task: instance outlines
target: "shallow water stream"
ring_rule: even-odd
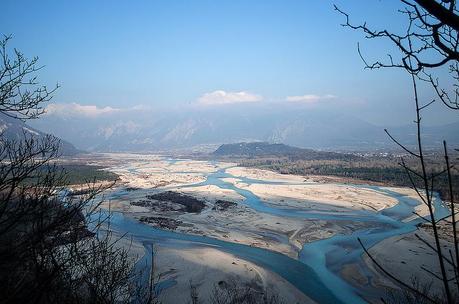
[[[265,203],[258,197],[248,190],[238,188],[231,183],[223,181],[222,178],[236,178],[247,184],[258,183],[278,184],[276,182],[259,180],[233,176],[222,169],[207,175],[207,179],[203,182],[181,187],[194,187],[206,185],[214,185],[221,188],[233,190],[245,198],[242,203],[256,211],[284,217],[303,218],[309,220],[323,220],[346,221],[362,223],[369,223],[368,228],[359,229],[348,235],[338,234],[330,238],[305,244],[300,252],[297,260],[275,252],[245,245],[233,243],[202,236],[191,235],[158,229],[136,221],[119,213],[114,214],[111,221],[112,228],[121,233],[127,233],[145,245],[148,252],[149,244],[187,246],[209,246],[254,263],[279,275],[288,281],[301,291],[312,299],[320,303],[366,303],[361,296],[375,296],[362,291],[357,290],[338,275],[344,264],[357,263],[361,260],[363,251],[356,238],[361,238],[366,247],[370,247],[387,238],[416,230],[415,225],[419,223],[418,219],[407,222],[401,221],[410,217],[418,201],[391,191],[374,186],[364,186],[354,185],[355,187],[370,188],[382,192],[398,200],[398,204],[391,208],[378,212],[359,210],[349,210],[345,212],[319,212],[309,209],[289,209]],[[443,216],[448,212],[438,197],[435,197],[435,211],[437,216]],[[141,263],[152,262],[147,253]],[[123,193],[113,192],[111,198],[118,196]],[[174,284],[168,281],[163,288],[169,287]],[[129,168],[131,173],[136,173],[135,168]],[[277,182],[282,184],[286,182]]]

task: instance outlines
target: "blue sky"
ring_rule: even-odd
[[[0,27],[2,34],[12,34],[14,38],[11,44],[30,56],[37,55],[46,67],[40,74],[41,82],[52,85],[57,82],[62,86],[53,101],[57,103],[75,103],[100,107],[126,108],[141,105],[157,108],[182,107],[195,104],[206,97],[215,97],[215,91],[224,92],[229,100],[238,100],[233,93],[247,93],[250,99],[268,103],[282,103],[290,98],[308,96],[313,99],[327,101],[331,110],[345,111],[371,122],[383,125],[407,123],[413,115],[409,79],[405,74],[394,70],[380,71],[365,71],[356,50],[357,42],[361,42],[370,59],[385,55],[391,44],[382,42],[367,42],[361,34],[340,27],[343,17],[333,10],[333,2],[352,14],[356,21],[366,20],[376,25],[387,24],[394,28],[401,26],[402,19],[394,12],[400,6],[398,1],[361,0],[259,1],[27,1],[3,0]],[[457,114],[445,114],[439,105],[430,110],[433,123],[457,120]]]

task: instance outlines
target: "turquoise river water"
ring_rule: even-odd
[[[356,238],[360,238],[364,244],[368,248],[387,238],[415,231],[419,218],[405,222],[401,221],[411,216],[418,201],[391,191],[374,186],[353,185],[357,187],[366,187],[382,192],[398,200],[398,204],[393,207],[377,212],[358,210],[350,210],[338,213],[330,212],[319,212],[309,209],[291,209],[279,207],[265,203],[250,191],[238,188],[232,184],[221,179],[234,177],[223,169],[208,175],[205,181],[183,187],[193,187],[205,185],[214,185],[224,189],[231,189],[244,197],[243,204],[259,212],[285,217],[303,218],[308,221],[317,219],[349,222],[368,223],[364,228],[355,230],[352,234],[342,235],[338,234],[333,237],[305,244],[299,254],[298,260],[272,251],[235,243],[228,242],[208,237],[180,233],[158,229],[147,225],[125,216],[121,213],[113,213],[111,220],[111,228],[120,233],[125,233],[144,244],[147,253],[151,251],[151,244],[173,246],[183,246],[187,247],[200,246],[212,247],[240,258],[254,263],[277,274],[289,282],[309,297],[319,303],[366,303],[363,297],[373,297],[377,296],[378,291],[358,290],[340,277],[339,272],[344,264],[361,263],[363,251]],[[435,208],[436,216],[444,216],[448,211],[439,198],[435,197]],[[256,183],[283,184],[280,182],[259,180],[240,177],[235,177],[243,182],[249,184]],[[161,290],[175,285],[173,281],[161,282]],[[146,254],[139,263],[151,263],[151,254]],[[122,189],[111,194],[108,199],[116,197],[126,193]],[[130,168],[131,173],[135,173],[136,168]],[[367,271],[368,277],[371,281],[371,272]]]

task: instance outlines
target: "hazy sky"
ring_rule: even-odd
[[[156,108],[199,106],[249,102],[288,104],[303,103],[349,113],[379,125],[408,123],[413,116],[409,78],[404,74],[395,70],[377,71],[365,71],[356,50],[357,42],[361,42],[364,52],[371,58],[383,57],[391,47],[388,42],[367,42],[362,34],[340,27],[343,17],[333,10],[333,2],[350,13],[356,22],[365,20],[377,26],[387,24],[394,29],[401,28],[403,20],[395,12],[401,3],[395,0],[359,0],[241,1],[39,1],[2,0],[1,7],[0,32],[15,36],[10,44],[30,56],[37,55],[46,67],[41,73],[41,82],[51,85],[58,82],[61,86],[53,102],[59,103],[77,103],[69,109],[87,109],[130,108],[139,105]],[[442,106],[430,109],[428,123],[437,123],[459,120],[459,114],[443,114]]]

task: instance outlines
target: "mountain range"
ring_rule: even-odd
[[[262,141],[272,143],[282,143],[303,148],[330,150],[368,150],[396,148],[396,146],[384,132],[384,128],[338,112],[322,111],[312,109],[278,108],[262,108],[254,106],[245,106],[243,110],[230,107],[224,109],[202,108],[189,108],[165,111],[142,110],[118,111],[97,116],[48,115],[32,122],[34,127],[73,143],[77,148],[89,151],[154,151],[186,148],[202,145],[213,145],[217,148],[219,144],[230,143]],[[426,147],[440,147],[443,138],[453,145],[459,144],[459,123],[423,128],[423,139]],[[389,128],[391,134],[404,144],[411,145],[416,144],[415,125]]]

